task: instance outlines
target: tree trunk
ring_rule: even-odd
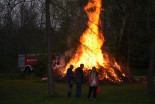
[[[131,42],[132,28],[131,30],[132,25],[131,18],[130,21],[128,28],[127,39],[127,56],[126,63],[127,69],[126,69],[129,82],[133,82],[133,78],[131,74],[130,65],[130,59],[131,45],[130,47]]]
[[[50,20],[50,15],[49,8],[50,0],[46,0],[46,5],[45,3],[46,7],[46,29],[47,43],[47,68],[48,80],[49,94],[51,96],[55,95],[54,94],[54,85],[52,73],[52,67],[51,52],[51,42],[50,29],[51,25]]]
[[[155,36],[154,38],[153,34],[151,34],[150,18],[151,12],[151,0],[148,0],[147,9],[147,18],[146,22],[147,34],[150,38],[151,42],[152,42],[150,46],[151,50],[150,48],[150,61],[148,71],[148,79],[147,77],[148,83],[148,92],[150,95],[154,93],[154,89],[153,78],[153,74],[154,64],[155,54],[154,56],[155,50]]]
[[[129,12],[127,12],[127,13],[123,18],[122,26],[120,31],[120,35],[119,44],[121,43],[125,30],[126,25],[128,20],[129,14]]]
[[[132,6],[131,8],[132,4],[132,0],[128,0],[127,2],[126,0],[126,6],[124,14],[123,12],[124,15],[122,25],[120,32],[120,34],[119,45],[121,43],[123,36],[125,33],[125,29],[127,25],[127,23],[131,14],[131,10]]]
[[[150,59],[150,60],[148,72],[148,92],[150,95],[154,93],[154,87],[153,78],[153,74],[155,59],[154,61],[155,57],[155,54],[154,56],[155,50],[155,36],[154,39],[152,39],[151,49],[150,52],[151,50],[150,54],[151,52]]]

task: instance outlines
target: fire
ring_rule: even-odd
[[[106,53],[102,53],[102,52],[101,48],[105,40],[103,35],[99,28],[100,26],[101,28],[101,23],[100,16],[101,10],[104,10],[100,7],[102,6],[101,0],[89,0],[88,4],[84,7],[85,12],[87,13],[88,19],[87,25],[88,27],[85,31],[80,38],[80,43],[81,43],[78,47],[76,52],[72,58],[67,65],[64,72],[65,74],[67,69],[71,64],[74,65],[74,69],[75,68],[79,67],[82,62],[84,65],[84,71],[88,71],[90,69],[94,66],[98,69],[99,77],[102,81],[102,79],[107,79],[115,82],[116,81],[122,82],[120,81],[122,81],[118,76],[115,71],[116,69],[120,71],[121,71],[121,69],[120,67],[114,59],[112,60],[114,61],[110,61],[109,57]],[[123,72],[122,75],[124,75]]]

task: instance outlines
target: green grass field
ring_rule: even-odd
[[[87,102],[86,99],[88,91],[88,85],[84,84],[82,88],[82,95],[80,99],[76,99],[75,96],[75,85],[74,83],[73,89],[72,98],[67,98],[67,83],[55,83],[55,92],[56,92],[55,96],[51,97],[49,97],[48,92],[48,86],[47,82],[44,82],[37,78],[38,79],[19,79],[11,77],[9,78],[4,78],[4,75],[0,80],[0,104],[95,104],[144,104],[155,104],[155,96],[149,96],[147,93],[147,88],[146,84],[132,84],[114,85],[110,85],[100,84],[102,91],[97,98],[96,102],[91,99]]]

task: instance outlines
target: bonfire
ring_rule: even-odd
[[[73,72],[76,68],[80,66],[80,64],[84,64],[84,73],[86,73],[90,70],[95,66],[97,69],[98,74],[99,72],[99,79],[102,80],[106,79],[111,81],[114,82],[123,82],[122,76],[123,77],[125,77],[125,75],[122,71],[121,68],[115,60],[114,58],[109,58],[108,54],[103,52],[101,49],[105,41],[104,37],[100,28],[101,26],[100,14],[103,9],[102,10],[101,0],[89,0],[88,4],[84,7],[84,9],[88,17],[87,27],[88,25],[88,27],[82,34],[79,41],[81,43],[78,47],[75,53],[67,64],[64,70],[62,70],[62,73],[64,73],[64,75],[71,64],[74,66]]]

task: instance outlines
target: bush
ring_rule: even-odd
[[[40,56],[37,63],[34,67],[34,73],[39,77],[43,77],[47,75],[47,69],[46,71],[47,67],[47,59],[46,61],[47,57],[48,56]]]

